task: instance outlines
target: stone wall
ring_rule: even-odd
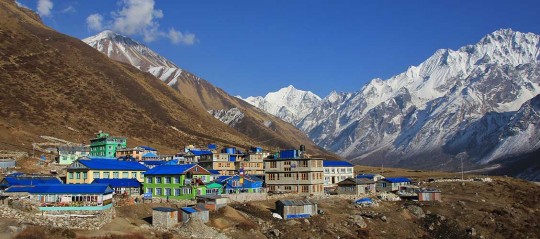
[[[37,225],[57,227],[64,228],[75,229],[98,230],[104,225],[110,222],[115,215],[116,212],[114,208],[100,211],[55,211],[27,212],[12,208],[7,205],[0,205],[0,217],[16,219],[19,223]]]

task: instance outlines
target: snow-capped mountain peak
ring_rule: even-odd
[[[306,115],[310,113],[312,109],[320,104],[321,98],[317,95],[309,91],[298,90],[292,84],[275,92],[271,92],[264,96],[250,96],[243,100],[249,103],[272,114],[277,116],[286,121],[295,125],[299,123]]]

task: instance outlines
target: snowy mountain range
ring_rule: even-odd
[[[246,101],[294,124],[319,145],[348,159],[365,164],[423,168],[456,169],[460,158],[469,168],[484,167],[500,158],[506,158],[540,149],[540,134],[538,124],[538,108],[530,100],[540,93],[540,36],[532,33],[522,33],[507,29],[501,29],[485,36],[477,44],[465,46],[457,50],[440,49],[418,66],[411,66],[404,72],[386,80],[374,79],[357,92],[349,93],[334,92],[320,100],[313,100],[304,105],[290,102],[303,102],[305,95],[297,94],[295,99],[290,99],[290,86],[269,95],[273,97],[248,97]],[[287,109],[293,112],[299,112],[296,119],[275,109]],[[319,99],[314,95],[310,99]]]

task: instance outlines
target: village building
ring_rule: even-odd
[[[209,169],[211,170],[207,170],[211,173],[210,180],[213,181],[214,181],[221,176],[222,176],[220,172],[217,170]]]
[[[183,223],[187,222],[188,220],[192,220],[196,219],[200,220],[204,223],[210,222],[209,221],[209,210],[205,209],[206,208],[192,207],[181,207],[179,211],[179,216],[181,219],[179,220]]]
[[[221,184],[214,181],[207,184],[206,185],[206,195],[219,195],[223,194],[224,188],[225,187]]]
[[[141,195],[142,185],[138,180],[133,178],[129,179],[100,179],[98,178],[93,180],[92,184],[107,184],[114,190],[115,194],[124,195]]]
[[[333,187],[337,186],[337,183],[344,180],[348,178],[354,178],[354,166],[350,163],[345,161],[329,160],[323,160],[324,174],[324,187]]]
[[[147,153],[142,156],[142,161],[159,161],[159,156],[156,154],[152,152],[148,153]]]
[[[17,191],[20,192],[25,191],[30,197],[30,202],[34,203],[42,211],[71,211],[94,210],[105,210],[111,208],[113,201],[112,202],[113,191],[108,184],[95,184],[81,185],[59,184],[37,184],[39,185],[21,187],[15,186],[5,189],[8,193]]]
[[[211,211],[215,211],[218,210],[223,207],[227,206],[228,200],[229,199],[220,195],[202,195],[196,197],[197,206],[205,208]]]
[[[96,138],[90,140],[90,156],[112,157],[116,157],[116,152],[117,148],[126,148],[127,144],[127,139],[124,137],[111,137],[108,133],[104,133],[100,131],[96,136]]]
[[[363,178],[368,179],[372,181],[377,182],[377,181],[385,178],[385,177],[379,174],[359,174],[355,177],[358,178]]]
[[[218,178],[215,182],[222,185],[224,189],[224,194],[247,193],[258,193],[262,192],[263,180],[257,177],[248,175],[241,176],[239,175],[235,175],[233,176],[222,176]]]
[[[396,177],[392,178],[385,178],[377,181],[376,184],[376,190],[380,192],[395,192],[399,190],[401,186],[409,185],[411,184],[411,180],[407,178],[399,177]]]
[[[207,157],[201,158],[198,164],[208,170],[214,170],[218,171],[221,175],[234,175],[236,172],[235,161],[231,161],[237,159],[237,157],[236,156],[232,157],[231,158],[229,154],[225,152],[223,153],[212,153],[212,157]]]
[[[323,159],[315,158],[308,158],[304,157],[303,152],[296,150],[282,150],[280,153],[278,158],[264,160],[265,174],[265,182],[267,187],[270,192],[291,192],[305,194],[322,194],[324,191],[323,187],[324,183],[323,163]]]
[[[0,161],[0,172],[5,172],[12,168],[15,168],[16,166],[16,160],[11,158],[1,158]]]
[[[76,160],[82,157],[89,156],[90,152],[90,147],[88,146],[58,146],[57,149],[58,154],[57,163],[63,165],[68,165],[72,163]]]
[[[207,150],[191,149],[183,155],[184,159],[184,164],[191,164],[195,163],[211,161],[213,157],[213,155],[212,151]]]
[[[303,200],[282,200],[276,201],[275,206],[275,211],[284,219],[308,218],[312,216],[317,214],[318,211],[317,204],[310,200],[307,199]]]
[[[155,227],[162,228],[166,229],[171,228],[177,225],[179,221],[179,213],[177,209],[165,207],[157,207],[152,209],[152,225]]]
[[[337,183],[337,187],[336,192],[339,194],[357,195],[357,196],[366,194],[375,193],[376,191],[376,184],[375,182],[368,179],[362,178],[349,178]]]
[[[236,171],[239,171],[241,168],[246,174],[253,175],[264,175],[264,162],[263,160],[268,158],[269,154],[270,153],[263,152],[262,148],[258,147],[254,147],[249,150],[248,154],[243,157],[243,161],[239,161],[235,166]]]
[[[151,147],[147,146],[138,146],[134,148],[124,148],[126,147],[121,148],[117,148],[115,157],[118,158],[123,157],[130,156],[136,160],[136,161],[149,160],[159,160],[159,158],[157,155],[157,150]],[[147,156],[154,156],[152,157],[147,157],[150,158],[152,159],[144,159],[144,155],[145,155],[148,154]]]
[[[3,178],[0,182],[0,190],[8,188],[14,186],[32,186],[40,184],[55,184],[53,185],[64,184],[58,177],[51,175],[37,175],[18,173],[14,174],[10,174]]]
[[[198,195],[206,195],[206,188],[205,184],[210,182],[210,172],[199,165],[195,164],[187,164],[185,165],[164,165],[155,167],[147,171],[144,176],[145,180],[144,187],[144,193],[151,193],[153,197],[177,199],[193,199]]]
[[[439,189],[435,189],[423,188],[417,191],[418,198],[418,201],[422,202],[431,201],[442,201],[441,196],[441,192]]]
[[[90,183],[96,179],[129,179],[133,178],[138,180],[139,182],[143,182],[144,178],[144,173],[149,169],[138,162],[130,161],[120,161],[115,159],[97,158],[93,158],[89,159],[85,158],[81,158],[67,167],[66,183],[71,184],[86,184]]]

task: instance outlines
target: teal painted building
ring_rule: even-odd
[[[116,152],[117,148],[127,148],[127,139],[123,137],[112,137],[107,133],[99,132],[94,139],[90,140],[90,156],[94,156],[109,157],[113,158],[116,156]]]
[[[157,166],[147,171],[144,175],[144,193],[151,193],[153,197],[175,199],[195,199],[197,195],[207,195],[207,189],[206,184],[211,182],[211,173],[202,167],[196,164],[188,164],[184,165],[165,165]]]

